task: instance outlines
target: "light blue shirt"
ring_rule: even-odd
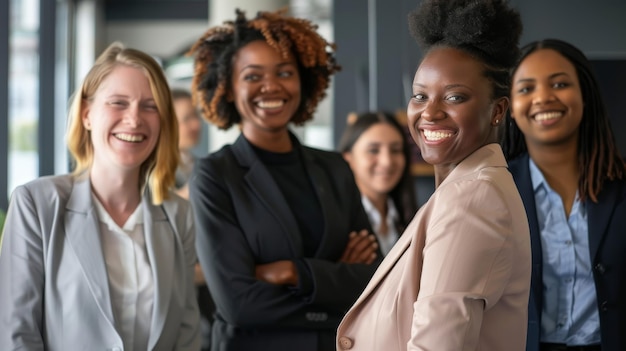
[[[571,345],[588,345],[600,343],[600,327],[596,293],[588,242],[588,227],[586,206],[581,202],[577,193],[569,218],[567,218],[561,197],[551,188],[534,162],[529,158],[530,173],[537,207],[537,216],[541,239],[543,263],[543,301],[541,323],[541,342],[560,343]]]

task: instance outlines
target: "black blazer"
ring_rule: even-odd
[[[626,351],[626,181],[606,181],[598,197],[598,203],[587,201],[589,247],[596,290],[601,332],[601,347],[603,351]],[[532,270],[527,347],[528,351],[538,351],[540,341],[541,309],[543,296],[542,271],[542,251],[535,199],[530,173],[528,153],[510,161],[509,166],[525,206],[530,228],[533,266]]]
[[[293,136],[295,147],[301,150],[307,171],[317,193],[324,218],[325,229],[321,243],[314,257],[303,257],[302,238],[296,220],[278,186],[247,140],[241,135],[233,145],[229,145],[197,162],[190,184],[190,196],[196,219],[198,257],[217,308],[212,335],[212,350],[287,350],[312,351],[324,349],[334,350],[336,329],[344,314],[359,296],[378,265],[346,264],[337,262],[347,245],[349,232],[371,228],[361,203],[360,195],[349,166],[338,153],[318,150],[302,146]],[[302,295],[295,289],[271,284],[255,279],[255,265],[281,260],[292,260],[303,259],[312,279],[313,290],[312,294]]]

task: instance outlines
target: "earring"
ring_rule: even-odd
[[[499,121],[501,120],[497,119],[494,121],[495,125],[497,125],[501,122]]]

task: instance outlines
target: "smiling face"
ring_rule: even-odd
[[[544,145],[550,145],[577,144],[579,126],[583,115],[583,99],[577,73],[572,63],[556,51],[549,49],[540,49],[528,55],[517,68],[513,77],[511,97],[512,101],[512,110],[511,115],[524,135],[529,150]]]
[[[356,182],[361,192],[370,199],[375,199],[381,196],[386,196],[397,184],[401,179],[406,163],[403,151],[403,139],[401,134],[392,126],[386,123],[376,123],[362,133],[349,152],[344,153],[344,157],[348,162],[355,176]]]
[[[485,69],[481,63],[466,53],[457,49],[444,47],[433,49],[427,54],[416,72],[413,84],[413,95],[408,105],[409,130],[420,149],[425,161],[436,166],[453,167],[479,148],[485,145],[496,141],[496,125],[502,120],[508,104],[507,98],[492,99],[493,89],[492,84],[483,74]]]
[[[283,58],[278,51],[262,40],[256,40],[242,47],[234,57],[232,81],[233,90],[231,95],[237,109],[242,116],[242,131],[247,136],[287,131],[287,126],[300,105],[301,97],[301,91],[300,80],[297,63],[293,55]]]
[[[150,87],[149,80],[141,69],[118,64],[102,82],[92,98],[87,104],[82,114],[83,125],[90,131],[90,136],[94,151],[94,155],[92,167],[107,169],[117,168],[126,171],[138,171],[143,162],[151,155],[159,138],[160,126],[160,119],[158,110]]]

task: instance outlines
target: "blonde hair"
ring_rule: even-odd
[[[73,157],[74,165],[73,174],[77,176],[90,168],[93,162],[94,152],[89,132],[82,123],[81,115],[84,110],[91,102],[97,90],[109,74],[118,66],[124,65],[140,69],[144,72],[149,81],[150,86],[160,117],[160,131],[155,149],[141,166],[139,190],[148,185],[153,204],[158,205],[169,197],[169,191],[175,183],[175,173],[179,160],[178,139],[178,126],[171,95],[170,89],[161,66],[149,55],[141,51],[124,47],[120,42],[115,42],[108,47],[98,58],[84,79],[81,85],[72,98],[69,115],[69,123],[67,137],[68,149]]]

